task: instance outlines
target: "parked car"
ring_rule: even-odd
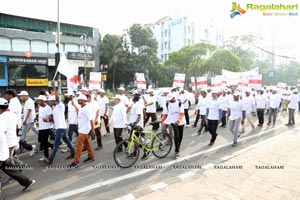
[[[163,87],[159,88],[154,88],[154,95],[156,95],[157,99],[157,110],[161,110],[163,106],[162,103],[163,102],[162,99],[163,97],[162,96],[164,91],[168,90],[170,93],[172,88],[170,87]],[[195,94],[192,93],[186,90],[185,91],[185,95],[186,93],[188,98],[189,104],[190,105],[194,105],[195,103]]]

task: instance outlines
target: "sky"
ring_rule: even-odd
[[[153,23],[166,16],[169,16],[173,18],[187,16],[192,16],[200,21],[207,20],[213,20],[221,30],[225,32],[226,36],[246,34],[246,33],[259,34],[263,35],[264,41],[261,45],[266,46],[275,40],[275,46],[293,46],[294,50],[288,47],[290,56],[299,56],[300,48],[294,44],[300,44],[300,33],[299,29],[300,21],[300,14],[299,10],[295,11],[298,15],[293,17],[263,16],[262,12],[247,10],[245,14],[242,14],[231,19],[230,17],[233,0],[152,0],[109,0],[105,1],[101,0],[59,0],[59,6],[60,10],[59,15],[61,23],[68,23],[99,28],[101,35],[110,34],[115,34],[120,35],[134,23],[144,24]],[[1,2],[1,12],[8,14],[54,21],[57,21],[57,10],[58,0],[6,0]],[[235,2],[245,9],[247,4],[294,4],[299,3],[300,10],[300,0],[237,0]],[[282,54],[285,52],[278,52]]]

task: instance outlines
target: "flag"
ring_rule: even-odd
[[[84,84],[83,74],[80,74],[80,86],[83,86]]]
[[[184,86],[185,78],[185,74],[177,73],[175,73],[173,84],[173,87],[179,87],[183,88]]]
[[[193,91],[195,91],[196,90],[196,86],[195,77],[191,77],[191,86]]]
[[[71,66],[68,62],[66,57],[65,54],[61,54],[60,61],[57,68],[57,71],[64,75],[68,78],[71,78],[73,74]]]
[[[73,93],[73,91],[77,91],[78,87],[78,66],[71,65],[72,74],[74,74],[69,78],[67,79],[68,83],[67,81],[68,89],[68,93],[71,92],[69,93]]]
[[[197,77],[197,79],[196,83],[197,89],[206,88],[207,86],[207,78],[205,77]]]
[[[136,80],[137,88],[140,89],[146,89],[146,82],[145,78],[144,73],[136,73]]]
[[[101,72],[90,72],[89,88],[92,89],[101,89]]]

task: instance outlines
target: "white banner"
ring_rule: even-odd
[[[278,81],[277,88],[281,91],[285,91],[286,89],[287,83],[279,82]]]
[[[185,74],[177,73],[175,73],[173,84],[173,87],[179,87],[184,88],[185,76]]]
[[[195,91],[196,90],[196,86],[195,77],[191,77],[191,86],[193,91]]]
[[[258,71],[258,67],[255,68],[249,71],[243,72],[233,72],[226,70],[222,69],[222,74],[223,80],[226,80],[227,85],[238,85],[238,81],[241,79],[249,79],[251,77],[258,75],[259,69]]]
[[[90,72],[89,88],[92,89],[101,89],[101,72]]]
[[[249,78],[249,85],[247,86],[251,87],[256,88],[261,88],[262,86],[262,75],[260,74],[258,74]]]
[[[249,80],[245,78],[243,78],[245,79],[241,78],[238,83],[238,86],[239,90],[243,91],[247,91],[246,90],[248,87]]]
[[[222,89],[222,80],[220,76],[215,76],[217,77],[212,77],[211,79],[211,83],[210,87],[215,90],[221,91]]]
[[[199,89],[206,88],[207,86],[207,77],[197,77],[197,83],[196,81],[197,89]]]
[[[146,89],[146,80],[144,74],[145,73],[136,73],[136,84],[138,89]]]
[[[296,82],[297,87],[300,87],[300,79],[297,79],[297,84]]]

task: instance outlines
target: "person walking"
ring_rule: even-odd
[[[299,100],[298,92],[297,89],[294,89],[292,92],[291,96],[289,98],[289,102],[287,107],[288,109],[288,113],[289,115],[288,120],[288,124],[287,122],[286,126],[294,126],[295,124],[295,119],[294,114],[295,116],[295,111],[297,108],[297,104]]]
[[[54,94],[56,96],[50,96],[49,99],[51,105],[53,110],[53,116],[52,116],[55,128],[55,138],[54,142],[53,149],[48,159],[45,159],[45,163],[50,164],[52,164],[53,161],[60,145],[61,145],[61,138],[65,142],[70,150],[70,155],[65,159],[71,159],[75,156],[75,151],[73,146],[67,134],[67,127],[65,117],[65,106],[63,102],[61,100],[55,85],[54,81],[52,81],[51,84],[53,88]],[[45,119],[46,121],[49,119]]]
[[[204,128],[204,132],[207,132],[208,130],[208,128],[206,119],[206,115],[208,104],[209,101],[207,97],[207,93],[205,89],[201,89],[201,97],[199,99],[197,106],[198,111],[198,115],[199,115],[201,120],[200,125],[200,127],[198,131],[197,130],[198,135],[201,135]]]
[[[160,121],[162,123],[171,124],[173,130],[175,147],[175,158],[179,158],[181,154],[180,150],[183,137],[184,125],[185,125],[184,108],[181,104],[182,103],[178,101],[173,93],[172,93],[168,95],[167,100],[168,101],[169,101],[168,105],[164,108],[163,115],[163,116]]]
[[[22,124],[22,106],[17,96],[17,94],[15,90],[14,89],[10,89],[5,92],[5,100],[6,98],[9,102],[9,106],[8,109],[12,112],[16,114],[18,125],[16,129],[16,131],[17,135],[18,135],[20,128],[21,130]]]
[[[229,100],[226,94],[226,91],[224,90],[223,89],[222,94],[219,98],[219,99],[221,106],[222,110],[222,114],[221,121],[222,123],[220,127],[225,128],[226,128],[227,117],[227,113],[229,104]]]
[[[246,113],[245,113],[248,124],[249,123],[253,130],[255,126],[252,120],[252,116],[255,111],[255,100],[253,96],[252,94],[251,96],[251,91],[249,87],[245,92],[245,96],[243,97],[242,98],[243,107],[244,107]],[[239,133],[245,133],[245,131],[246,123],[241,123],[242,127]]]
[[[95,136],[94,125],[94,118],[91,113],[90,108],[87,104],[87,99],[86,95],[80,94],[77,99],[80,107],[76,109],[78,113],[78,133],[79,131],[78,139],[76,145],[76,149],[74,158],[73,162],[69,165],[69,168],[73,168],[74,169],[79,167],[80,159],[83,147],[84,145],[88,153],[88,158],[84,160],[85,163],[94,161],[94,154],[89,138],[89,134],[91,131],[91,134]]]
[[[109,127],[111,125],[113,126],[114,134],[115,141],[116,145],[121,141],[123,140],[122,135],[123,129],[126,128],[127,120],[127,116],[126,112],[127,108],[125,106],[121,101],[122,100],[122,96],[120,95],[116,95],[114,98],[114,105],[115,103],[111,117],[107,126]],[[116,151],[122,151],[122,149],[121,148]]]
[[[240,99],[240,93],[236,91],[233,95],[233,102],[232,100],[229,104],[228,112],[229,120],[229,124],[228,122],[230,132],[233,134],[233,142],[232,147],[238,146],[236,145],[238,144],[237,141],[239,136],[238,131],[239,133],[239,128],[240,124],[244,124],[245,114],[246,113],[242,102],[238,99]]]
[[[98,92],[97,101],[100,107],[100,119],[104,121],[104,125],[106,130],[106,134],[103,136],[109,136],[110,134],[110,129],[107,125],[109,121],[109,100],[107,96],[105,94],[105,90],[101,89]]]
[[[257,110],[258,124],[259,127],[262,127],[264,123],[264,118],[265,110],[267,106],[268,99],[267,98],[264,94],[264,90],[262,88],[260,89],[259,90],[259,94],[255,96],[256,106]]]
[[[179,94],[178,99],[182,104],[184,108],[184,112],[186,123],[185,127],[186,125],[187,129],[190,125],[189,114],[188,110],[189,112],[189,104],[187,96],[184,89],[182,88],[179,89]]]
[[[277,93],[277,91],[274,87],[274,90],[273,88],[269,97],[269,110],[268,121],[267,125],[271,125],[271,122],[273,122],[273,126],[274,124],[275,126],[276,120],[277,115],[281,100],[280,96]]]
[[[144,104],[146,108],[146,113],[144,121],[144,125],[145,127],[150,118],[151,116],[151,122],[153,122],[157,121],[156,108],[156,96],[154,95],[154,91],[153,89],[149,89],[147,90],[148,96],[145,98],[143,95],[142,97],[144,101]]]
[[[208,127],[208,131],[209,131],[211,135],[211,139],[209,145],[210,146],[214,145],[214,143],[218,135],[216,131],[217,131],[218,125],[221,121],[220,122],[222,115],[222,108],[220,103],[218,100],[218,95],[217,97],[218,92],[216,90],[212,90],[211,92],[212,98],[208,103],[206,117],[208,121],[207,123]]]

